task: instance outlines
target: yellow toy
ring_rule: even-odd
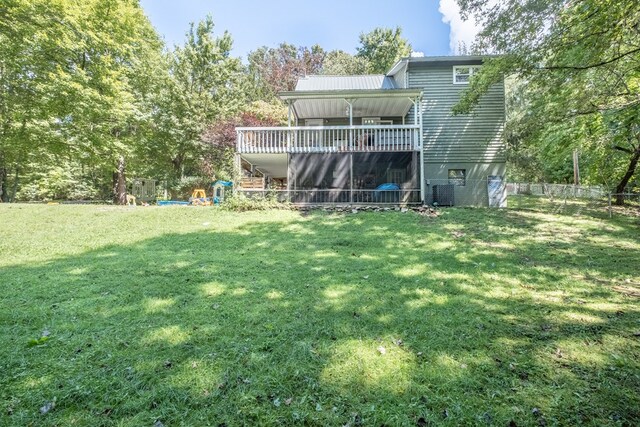
[[[194,189],[194,190],[190,199],[190,201],[192,205],[201,206],[210,206],[213,204],[212,203],[211,199],[206,197],[206,193],[204,189]]]

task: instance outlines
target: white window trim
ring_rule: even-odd
[[[457,82],[456,79],[456,70],[460,68],[468,68],[469,70],[469,79],[479,70],[481,66],[479,65],[461,65],[459,66],[453,66],[452,79],[453,84],[458,85],[465,85],[469,84],[469,81],[463,82]]]

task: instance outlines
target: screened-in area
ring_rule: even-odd
[[[420,201],[418,162],[418,153],[412,152],[406,153],[376,152],[369,153],[331,154],[309,153],[291,154],[289,161],[289,198],[294,203],[320,203],[401,204],[416,203]]]

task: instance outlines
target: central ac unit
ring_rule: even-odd
[[[445,184],[443,185],[433,185],[433,202],[438,204],[440,206],[454,206],[454,184]]]

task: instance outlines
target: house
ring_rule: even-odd
[[[445,57],[419,57],[402,59],[385,75],[337,76],[309,76],[300,78],[294,91],[279,93],[280,98],[289,106],[288,127],[237,128],[237,145],[238,161],[246,172],[239,190],[252,194],[270,191],[297,204],[429,204],[471,206],[506,206],[504,144],[502,138],[505,117],[504,84],[495,84],[482,98],[472,114],[452,116],[451,109],[475,72],[482,66],[483,58],[479,56],[449,56]]]

